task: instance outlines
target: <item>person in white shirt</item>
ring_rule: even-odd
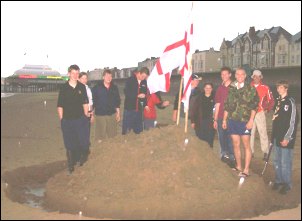
[[[88,80],[88,76],[86,72],[80,72],[79,77],[79,81],[83,84],[85,85],[88,99],[89,103],[88,108],[88,112],[90,120],[90,124],[92,123],[93,123],[94,119],[93,110],[93,99],[91,90],[87,84]],[[90,139],[90,126],[89,124],[89,141]]]

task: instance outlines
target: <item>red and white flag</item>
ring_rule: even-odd
[[[150,75],[147,80],[150,93],[154,93],[158,91],[167,92],[169,91],[170,87],[170,79],[172,72],[175,68],[183,68],[183,67],[185,63],[185,57],[186,47],[185,49],[186,40],[184,39],[177,42],[166,47],[163,54],[157,61]]]
[[[151,73],[147,80],[150,93],[154,93],[158,91],[168,92],[170,88],[170,79],[172,72],[175,68],[179,68],[180,73],[184,79],[183,97],[182,101],[184,102],[185,112],[188,108],[188,96],[190,96],[191,88],[191,75],[192,71],[191,66],[191,56],[190,52],[191,44],[193,33],[192,10],[191,9],[189,29],[185,31],[184,39],[167,46],[162,55],[158,60]]]
[[[182,101],[184,104],[184,112],[187,112],[189,108],[189,99],[191,94],[192,68],[192,54],[191,50],[192,48],[193,28],[192,12],[191,11],[190,18],[189,27],[185,33],[185,35],[188,37],[185,37],[186,41],[186,46],[185,61],[185,65],[184,65],[182,70],[180,70],[180,74],[181,74],[184,80],[183,83],[183,90]]]

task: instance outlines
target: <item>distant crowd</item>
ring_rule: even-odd
[[[261,149],[263,153],[263,160],[267,162],[273,149],[274,157],[275,179],[272,189],[277,190],[282,194],[286,194],[292,187],[291,176],[292,172],[293,149],[295,142],[298,119],[295,101],[288,94],[289,83],[283,79],[276,83],[278,97],[274,98],[269,87],[263,83],[263,76],[260,70],[254,70],[251,84],[246,83],[247,74],[243,68],[238,68],[235,72],[235,82],[231,81],[232,72],[230,68],[224,66],[221,70],[221,83],[215,91],[211,82],[205,82],[202,88],[199,87],[200,77],[194,74],[191,77],[191,92],[188,112],[191,125],[199,139],[206,141],[211,149],[213,147],[214,137],[216,130],[219,138],[221,161],[237,172],[239,177],[245,178],[250,176],[250,164],[255,152],[255,146],[254,142],[256,130],[259,132]],[[57,106],[67,158],[69,175],[73,173],[76,165],[82,166],[87,160],[90,152],[90,124],[95,123],[95,142],[100,143],[105,139],[115,137],[118,133],[118,122],[122,121],[122,134],[126,135],[132,131],[137,134],[150,129],[156,127],[157,109],[163,109],[170,105],[169,101],[163,101],[159,92],[151,94],[148,88],[147,79],[150,71],[145,67],[136,70],[126,81],[124,89],[124,108],[122,118],[120,108],[121,100],[118,88],[112,80],[112,74],[110,70],[104,70],[99,83],[91,89],[87,86],[88,76],[86,72],[80,72],[78,65],[71,65],[68,69],[69,80],[60,88]],[[178,113],[183,118],[183,112],[179,101],[182,94],[177,93],[175,97],[172,119],[176,122]],[[272,127],[272,134],[270,140],[268,137],[266,121],[266,113],[273,110]],[[240,144],[242,140],[245,153],[241,153]],[[240,161],[244,155],[244,164]]]

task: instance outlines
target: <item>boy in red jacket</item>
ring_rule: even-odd
[[[161,109],[163,109],[169,105],[169,101],[162,101],[159,91],[155,93],[151,94],[148,93],[147,100],[147,105],[145,106],[144,113],[144,130],[149,130],[149,128],[154,128],[156,125],[156,123],[155,123],[157,115],[156,114],[156,106]]]

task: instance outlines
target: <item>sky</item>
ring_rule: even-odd
[[[139,62],[151,57],[160,57],[166,47],[175,42],[183,39],[185,30],[188,25],[192,2],[113,2],[26,2],[11,2],[1,1],[1,77],[6,77],[11,75],[26,64],[47,65],[65,75],[69,66],[76,63],[82,71],[94,70],[95,68],[116,67],[120,69],[130,67],[137,67]],[[291,2],[287,1],[275,2],[233,2],[229,1],[221,2],[194,1],[193,8],[194,38],[192,49],[207,50],[211,47],[219,51],[223,39],[232,40],[239,34],[247,32],[252,25],[257,30],[267,29],[279,25],[293,35],[301,30],[301,1]]]

